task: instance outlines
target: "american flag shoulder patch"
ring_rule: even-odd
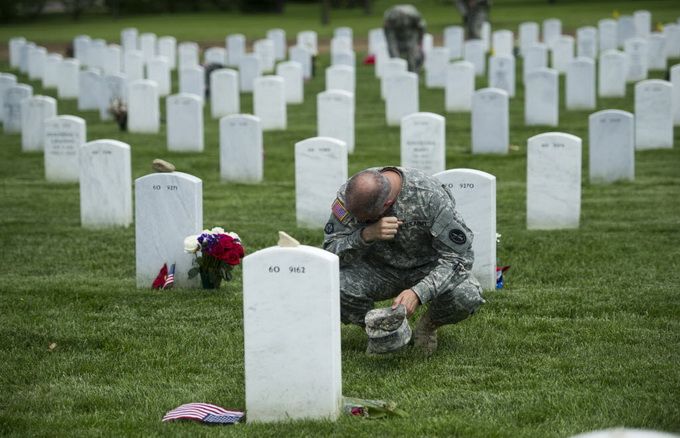
[[[343,222],[349,216],[349,212],[346,209],[343,202],[338,198],[336,198],[332,205],[332,212],[338,221]]]
[[[204,403],[189,403],[180,406],[166,413],[162,420],[163,422],[175,420],[191,420],[209,424],[234,424],[239,422],[244,418],[245,412],[227,410],[215,405]]]

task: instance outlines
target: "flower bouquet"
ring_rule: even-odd
[[[226,232],[222,227],[215,227],[211,230],[204,230],[201,234],[187,236],[184,241],[185,251],[195,254],[194,265],[188,272],[188,277],[193,278],[200,274],[203,288],[208,289],[214,289],[219,288],[222,280],[230,281],[232,277],[232,271],[235,266],[240,264],[245,252],[238,234],[231,232]]]

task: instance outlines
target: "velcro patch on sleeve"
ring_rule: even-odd
[[[332,203],[332,213],[336,218],[336,219],[342,223],[348,216],[349,214],[342,201],[338,198]]]

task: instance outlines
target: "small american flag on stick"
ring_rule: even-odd
[[[180,406],[166,413],[162,420],[163,422],[175,420],[191,420],[211,424],[234,424],[239,422],[245,416],[244,412],[234,411],[230,411],[215,405],[204,403],[189,403]]]
[[[175,264],[173,263],[170,268],[166,276],[165,275],[165,280],[162,288],[165,289],[173,288],[174,282]]]

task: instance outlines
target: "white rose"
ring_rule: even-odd
[[[241,240],[238,234],[234,232],[227,232],[226,234],[231,237],[235,240],[239,241]]]
[[[191,236],[187,236],[184,240],[184,250],[189,253],[196,253],[200,247],[200,246],[197,240],[198,236],[196,235],[189,235]]]
[[[223,228],[219,227],[214,227],[211,231],[211,233],[216,234],[225,234],[225,230]]]

